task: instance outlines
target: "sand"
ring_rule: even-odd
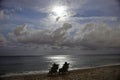
[[[120,65],[113,65],[111,66],[106,66],[93,68],[85,69],[72,70],[67,73],[64,75],[59,75],[49,76],[45,73],[41,74],[40,73],[36,74],[20,75],[12,76],[1,77],[1,80],[120,80]]]

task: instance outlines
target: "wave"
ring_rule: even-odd
[[[47,71],[25,71],[27,72],[15,73],[11,73],[3,75],[0,76],[1,77],[5,77],[16,76],[29,75],[41,74],[45,74],[49,72]],[[117,64],[112,64],[102,65],[91,67],[87,67],[75,68],[71,68],[70,71],[73,70],[87,69],[95,68],[104,67],[111,66],[115,66],[120,65],[120,63],[115,63]]]

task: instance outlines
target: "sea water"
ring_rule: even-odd
[[[55,63],[59,64],[59,68],[60,66],[61,68],[64,63],[65,62],[69,62],[70,64],[70,69],[82,68],[93,67],[102,66],[112,64],[119,64],[120,62],[120,54],[82,54],[72,55],[74,54],[68,55],[57,55],[53,54],[55,55],[47,55],[31,56],[0,56],[0,74],[3,74],[1,75],[8,73],[14,73],[18,72],[17,73],[29,71],[48,71],[53,63]]]

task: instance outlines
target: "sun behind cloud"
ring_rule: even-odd
[[[63,16],[67,15],[67,7],[65,6],[54,6],[52,9],[53,15],[59,17],[65,17]]]

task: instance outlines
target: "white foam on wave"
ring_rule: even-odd
[[[95,68],[104,67],[111,66],[115,66],[120,65],[120,63],[116,63],[114,64],[110,64],[102,65],[91,67],[87,67],[75,68],[70,69],[70,70],[74,70],[83,69],[88,69]]]
[[[14,73],[8,73],[4,75],[1,75],[0,77],[7,77],[14,76],[27,75],[40,74],[47,73],[49,71],[24,71],[26,72]]]

